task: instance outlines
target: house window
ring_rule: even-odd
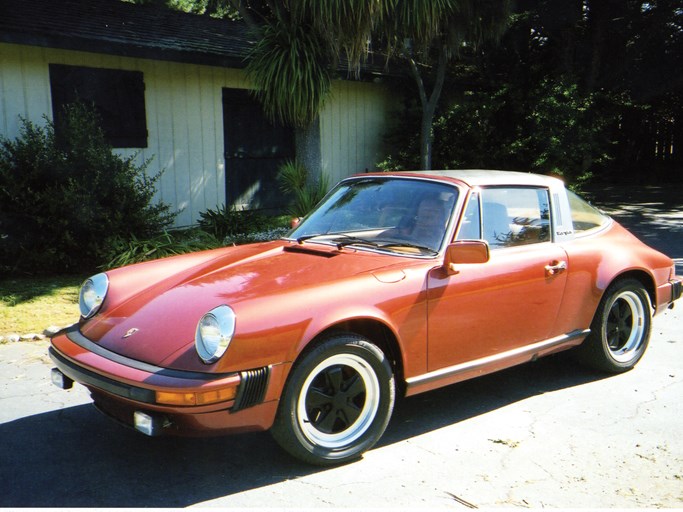
[[[78,101],[94,106],[101,118],[102,126],[107,142],[116,148],[147,148],[147,135],[143,72],[51,64],[49,70],[53,109],[53,117],[57,131],[58,129],[65,105]]]

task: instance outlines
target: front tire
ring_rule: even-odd
[[[621,373],[632,369],[644,355],[650,339],[652,307],[648,293],[639,281],[632,279],[624,279],[613,284],[609,287],[599,305],[591,327],[591,333],[577,350],[577,354],[581,362],[596,369],[611,373]]]
[[[327,339],[302,358],[293,368],[283,393],[277,415],[271,433],[280,446],[294,456],[308,463],[319,465],[329,465],[347,462],[360,456],[377,442],[386,428],[392,412],[395,398],[395,385],[391,366],[381,350],[365,338],[351,334],[340,334]]]

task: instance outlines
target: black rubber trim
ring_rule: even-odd
[[[85,385],[89,385],[115,395],[140,402],[151,404],[156,404],[156,396],[155,391],[148,389],[127,385],[100,375],[83,368],[68,360],[53,347],[49,347],[49,355],[62,373],[73,380]]]
[[[466,372],[476,371],[496,362],[504,362],[512,358],[519,357],[528,357],[527,361],[535,360],[539,353],[557,347],[575,339],[582,337],[586,337],[590,333],[590,329],[581,330],[577,329],[569,333],[545,340],[516,348],[505,352],[493,355],[443,368],[421,375],[406,379],[408,386],[413,387],[417,385],[423,385],[446,378],[450,378]]]
[[[241,383],[238,390],[234,405],[232,410],[236,411],[250,407],[259,403],[263,402],[267,389],[270,377],[270,367],[264,367],[262,368],[241,372]]]
[[[676,281],[672,281],[672,302],[679,299],[682,295],[683,283],[682,281],[674,280]]]
[[[128,367],[154,374],[162,376],[183,379],[189,379],[211,381],[232,375],[235,373],[207,373],[187,371],[164,368],[123,356],[98,345],[84,336],[79,329],[77,324],[67,329],[64,333],[72,342],[91,352],[109,360]]]

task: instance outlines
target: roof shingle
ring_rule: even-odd
[[[0,0],[0,41],[5,42],[75,50],[90,51],[135,57],[234,67],[243,67],[245,57],[253,41],[245,24],[241,22],[214,19],[206,16],[193,15],[148,5],[136,5],[116,0]]]

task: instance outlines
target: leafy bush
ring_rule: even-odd
[[[111,246],[111,257],[103,267],[105,269],[114,268],[150,260],[202,250],[221,247],[221,242],[208,233],[198,230],[188,230],[186,231],[166,231],[153,237],[145,239],[139,239],[133,235],[130,239],[116,239]]]
[[[251,210],[238,210],[222,205],[215,210],[211,208],[199,213],[200,217],[198,223],[200,228],[220,240],[232,235],[259,231],[267,228],[269,224],[268,218],[257,211]]]
[[[301,163],[291,160],[286,162],[280,167],[277,178],[280,183],[281,190],[285,193],[293,197],[293,201],[289,208],[289,212],[295,217],[303,217],[315,207],[324,197],[329,187],[329,181],[326,176],[321,176],[319,180],[311,182],[308,171]]]
[[[605,106],[608,99],[596,94],[583,94],[569,78],[555,77],[543,80],[521,93],[508,84],[465,92],[451,100],[451,104],[443,110],[434,122],[433,169],[481,168],[494,168],[558,174],[564,176],[568,183],[578,184],[590,178],[593,168],[607,163],[612,145],[609,131],[614,119]],[[379,165],[382,170],[416,169],[419,155],[418,133],[410,128],[415,125],[408,120],[389,141],[396,150]],[[408,110],[404,114],[408,119],[412,112]]]
[[[237,233],[226,237],[223,242],[226,245],[237,245],[249,243],[265,242],[279,239],[285,236],[291,229],[289,226],[278,226],[254,232],[241,233]]]
[[[115,240],[134,237],[145,238],[158,233],[172,222],[174,215],[166,203],[153,204],[153,198],[160,173],[150,177],[144,173],[149,161],[139,166],[134,163],[135,156],[124,158],[114,154],[105,140],[96,115],[91,109],[81,104],[66,107],[63,125],[56,131],[53,123],[46,118],[44,128],[22,118],[21,134],[15,141],[0,137],[0,271],[18,271],[29,274],[93,270],[104,262]]]
[[[202,229],[190,229],[167,231],[149,238],[139,239],[134,236],[129,239],[117,239],[112,243],[108,262],[101,268],[106,269],[119,267],[135,263],[203,250],[213,249],[228,245],[237,245],[256,242],[263,242],[282,238],[290,229],[284,222],[289,218],[277,217],[269,218],[259,214],[251,215],[241,215],[249,212],[235,212],[241,214],[235,217],[243,221],[248,218],[259,219],[258,223],[241,222],[232,226],[229,233],[223,237],[217,237],[213,234]],[[217,216],[217,212],[210,210],[208,215],[214,220]],[[245,231],[235,231],[243,228]]]
[[[560,78],[544,79],[521,98],[507,86],[491,91],[472,93],[450,109],[436,122],[435,130],[440,140],[436,151],[446,167],[496,167],[562,175],[571,183],[579,183],[590,178],[591,168],[606,161],[610,143],[608,135],[611,118],[601,109],[601,98],[594,94],[582,94],[571,80]]]

